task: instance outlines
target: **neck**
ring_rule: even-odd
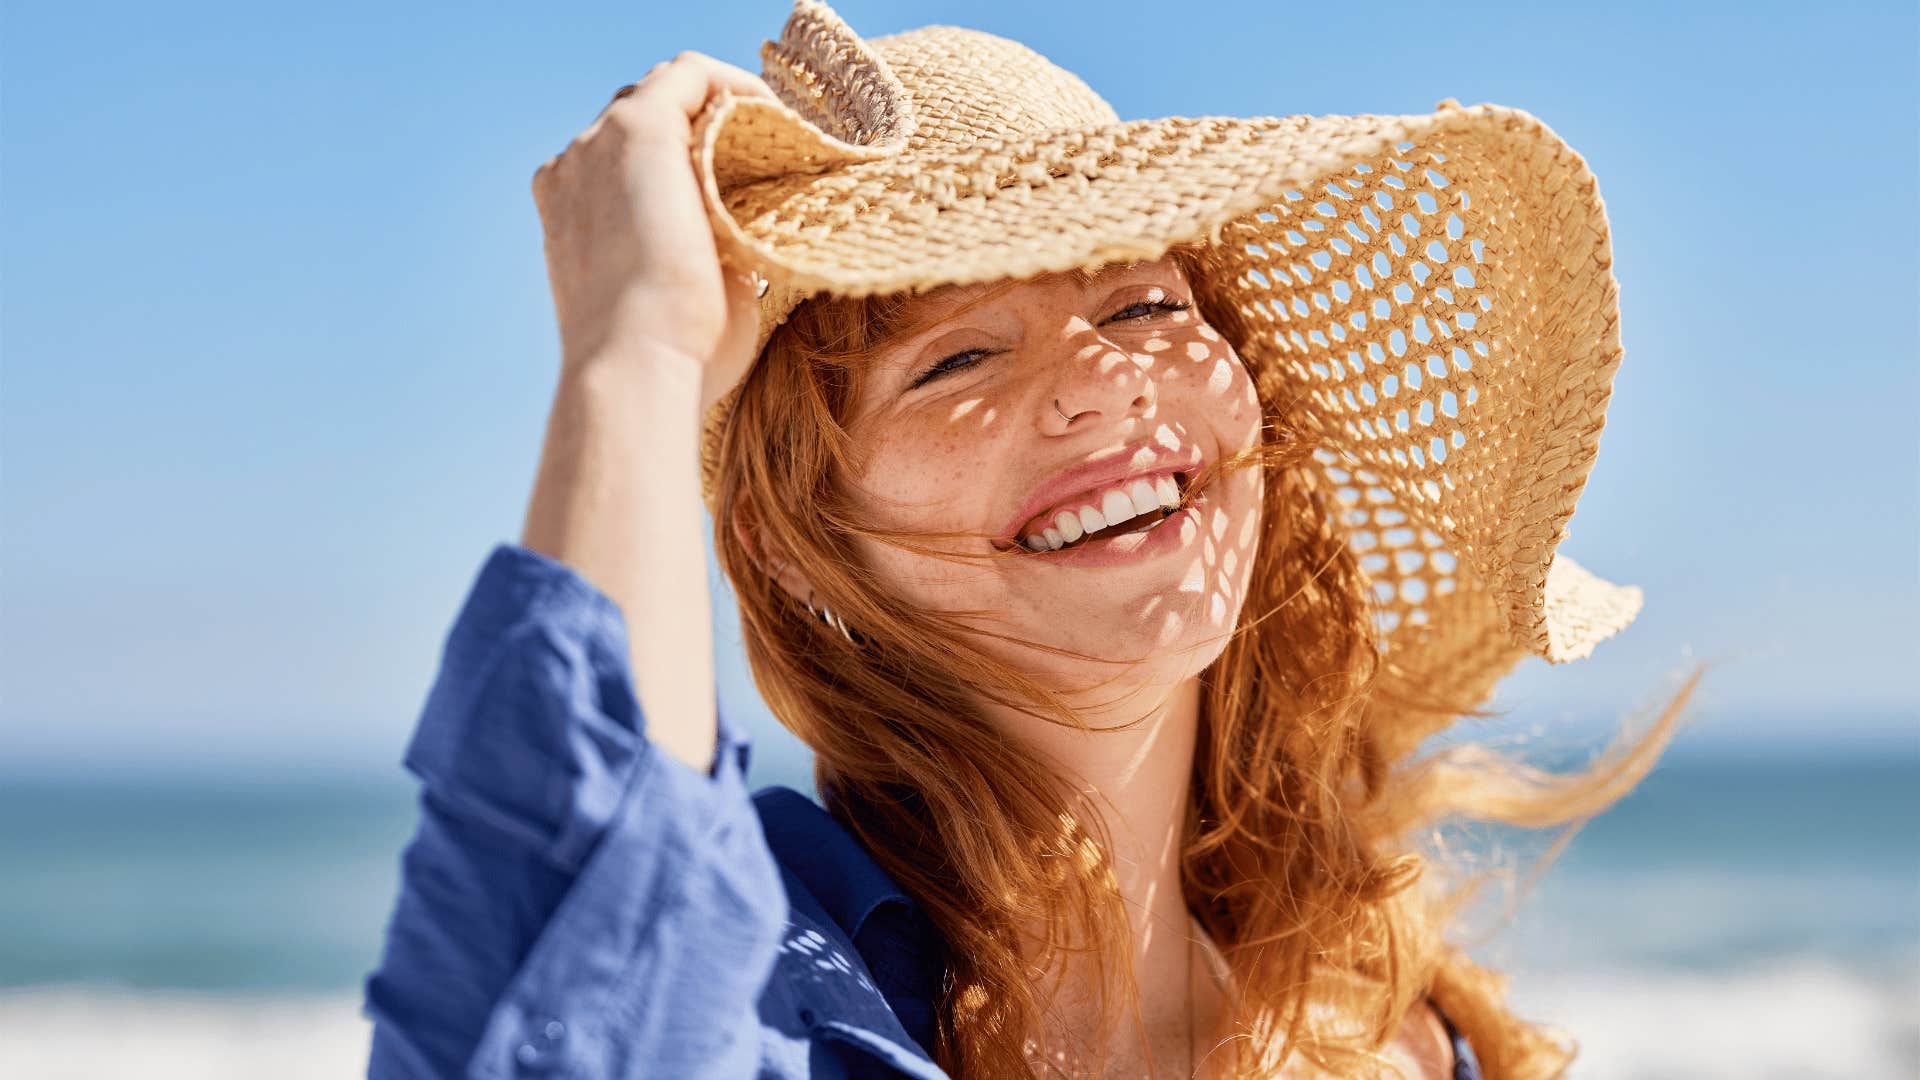
[[[1187,1023],[1191,925],[1183,891],[1179,856],[1199,719],[1200,683],[1188,677],[1157,703],[1149,693],[1137,696],[1131,713],[1119,706],[1109,715],[1087,715],[1089,727],[1102,728],[1135,718],[1144,698],[1153,711],[1127,730],[1084,732],[1023,717],[1015,728],[1021,741],[1054,760],[1083,796],[1082,805],[1102,815],[1112,845],[1109,853],[1132,927],[1130,946],[1143,1019],[1151,1036],[1177,1029],[1183,1042]],[[1066,956],[1054,973],[1061,991],[1049,1016],[1049,1027],[1072,1032],[1089,1032],[1095,976],[1091,959]],[[1119,1052],[1141,1052],[1127,1012],[1120,1012]],[[1110,968],[1120,957],[1105,958]]]

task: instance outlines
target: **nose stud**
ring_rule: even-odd
[[[1057,398],[1053,403],[1057,413],[1062,416],[1062,418],[1070,423],[1073,418],[1068,416],[1060,409]]]

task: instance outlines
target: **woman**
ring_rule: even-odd
[[[1585,820],[1638,782],[1666,744],[1698,673],[1647,730],[1577,777],[1541,774],[1471,746],[1418,758],[1421,740],[1477,709],[1496,678],[1527,652],[1570,661],[1631,619],[1639,597],[1553,553],[1590,462],[1617,353],[1604,221],[1583,164],[1530,117],[1486,106],[1427,117],[1122,125],[1084,85],[1014,42],[942,27],[864,42],[823,6],[800,0],[761,78],[695,53],[655,67],[533,178],[562,340],[562,371],[521,543],[494,549],[459,616],[407,761],[423,782],[422,813],[380,970],[368,981],[375,1075],[772,1076],[1550,1076],[1573,1056],[1563,1039],[1506,1011],[1500,981],[1443,940],[1448,918],[1473,888],[1428,841],[1449,815],[1539,827]],[[767,704],[815,750],[823,811],[788,788],[746,792],[747,741],[716,708],[696,492],[714,512],[716,550],[738,594],[748,654]],[[1379,401],[1429,379],[1444,389],[1440,416],[1403,417]],[[1413,130],[1433,135],[1422,191],[1394,181]],[[1306,214],[1305,176],[1360,206]],[[1345,257],[1340,284],[1311,281]]]

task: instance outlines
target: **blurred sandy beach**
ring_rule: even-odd
[[[1898,755],[1730,760],[1686,755],[1661,765],[1637,793],[1589,825],[1504,930],[1473,951],[1514,971],[1513,1000],[1524,1013],[1566,1028],[1584,1047],[1572,1076],[1585,1080],[1816,1078],[1895,1080],[1920,1074],[1920,842],[1912,828],[1920,792],[1920,758]],[[0,865],[35,868],[0,893],[0,1077],[306,1078],[363,1075],[369,1028],[359,1013],[359,983],[376,958],[402,846],[413,824],[412,794],[402,783],[234,787],[13,782],[0,789]],[[767,771],[754,782],[801,785],[802,777]]]
[[[1585,1078],[1678,1078],[1758,1080],[1825,1077],[1870,1080],[1912,1077],[1920,1057],[1920,1021],[1914,1010],[1913,986],[1877,981],[1830,963],[1812,960],[1768,965],[1732,976],[1638,971],[1567,973],[1516,979],[1516,1000],[1530,1004],[1533,1013],[1576,1025],[1584,1051],[1572,1075]],[[0,1075],[65,1080],[137,1075],[155,1080],[302,1080],[363,1075],[369,1032],[355,995],[254,996],[172,991],[80,990],[69,988],[0,993]]]

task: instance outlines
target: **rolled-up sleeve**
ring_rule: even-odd
[[[401,860],[401,885],[379,966],[366,981],[366,1011],[374,1023],[370,1077],[562,1075],[580,1077],[752,1077],[758,1056],[757,999],[771,971],[787,912],[785,892],[746,787],[749,740],[722,712],[713,766],[702,776],[649,743],[631,677],[625,624],[618,606],[565,563],[504,542],[490,552],[446,640],[441,663],[404,761],[420,781],[420,823]]]

